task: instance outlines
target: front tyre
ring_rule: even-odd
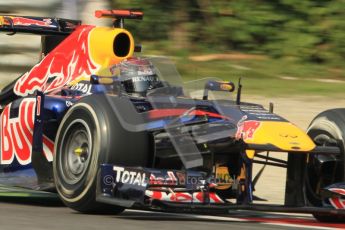
[[[345,164],[344,158],[345,148],[344,150],[345,124],[345,109],[333,109],[321,113],[313,120],[308,129],[308,134],[318,146],[336,146],[340,148],[341,152],[340,154],[325,155],[310,154],[306,161],[305,190],[305,197],[310,206],[322,206],[322,199],[320,195],[320,189],[332,184],[339,182],[343,182],[345,178],[344,168]],[[321,215],[315,214],[314,217],[321,222],[345,222],[344,216],[326,215]]]
[[[113,112],[107,98],[102,95],[94,95],[82,99],[67,112],[59,127],[56,138],[56,145],[53,165],[54,177],[57,190],[60,197],[67,206],[78,211],[88,213],[120,213],[125,209],[117,206],[103,204],[96,202],[97,175],[100,164],[104,163],[108,163],[126,166],[146,166],[147,162],[148,147],[148,141],[146,133],[136,133],[130,132],[124,129]],[[126,140],[134,141],[138,145],[127,145]]]

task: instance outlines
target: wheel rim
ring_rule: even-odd
[[[60,171],[65,182],[69,184],[75,184],[81,181],[88,170],[90,163],[92,148],[92,138],[89,126],[87,124],[85,121],[79,119],[72,122],[66,129],[61,142],[60,151],[59,163],[60,167]]]

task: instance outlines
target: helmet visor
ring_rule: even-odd
[[[159,83],[159,80],[157,75],[148,75],[146,76],[138,76],[130,78],[131,79],[123,80],[122,83],[123,85],[126,90],[127,93],[141,93],[146,92],[157,87]]]

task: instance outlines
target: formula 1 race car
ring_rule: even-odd
[[[133,57],[133,51],[140,51],[140,46],[135,45],[131,33],[124,29],[124,19],[142,19],[142,12],[126,10],[96,10],[96,17],[113,18],[113,28],[84,25],[79,21],[65,19],[18,16],[0,16],[0,30],[11,34],[28,33],[42,36],[42,60],[32,68],[2,90],[0,94],[1,122],[0,184],[43,191],[56,192],[67,206],[81,212],[107,212],[120,213],[126,208],[133,208],[170,211],[187,211],[204,212],[238,210],[278,211],[312,213],[321,221],[339,220],[345,215],[343,199],[345,195],[344,152],[345,110],[326,111],[315,118],[307,133],[273,112],[273,105],[267,111],[263,106],[241,101],[241,81],[236,88],[235,83],[209,79],[202,79],[185,86],[170,61],[165,58]],[[256,204],[253,192],[262,170],[253,178],[252,171],[253,163],[287,168],[285,205]],[[269,157],[270,151],[288,153],[288,161]],[[226,99],[216,97],[218,93],[226,95]],[[197,86],[195,91],[188,90]]]

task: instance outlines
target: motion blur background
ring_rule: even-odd
[[[137,42],[143,45],[143,55],[161,55],[170,56],[176,63],[179,70],[185,81],[206,77],[215,77],[236,81],[238,77],[243,77],[246,93],[253,94],[259,93],[265,95],[317,95],[341,97],[345,95],[345,0],[225,0],[178,0],[172,1],[154,0],[40,0],[0,0],[0,13],[24,15],[53,16],[75,19],[81,19],[84,23],[99,24],[111,23],[111,20],[100,20],[93,17],[94,10],[115,8],[140,9],[145,13],[144,21],[127,21],[126,26],[134,35]],[[1,85],[18,76],[38,61],[39,54],[40,38],[25,35],[7,36],[2,33],[0,41],[0,63]]]

